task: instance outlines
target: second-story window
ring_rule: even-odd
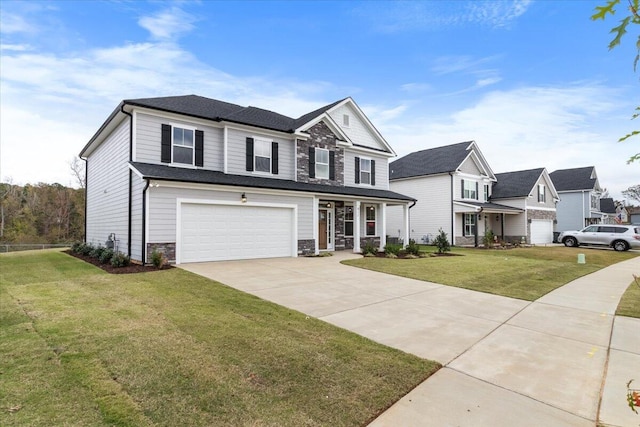
[[[315,177],[323,179],[329,179],[329,150],[320,148],[315,148]]]
[[[177,127],[173,127],[172,138],[172,162],[175,163],[187,164],[191,165],[194,164],[194,156],[195,152],[194,147],[194,132],[192,129],[188,129]]]
[[[462,180],[462,195],[464,199],[469,199],[478,200],[478,183],[475,181],[466,180]]]
[[[271,173],[271,151],[272,145],[271,141],[255,139],[254,146],[254,170],[258,172],[262,172]]]
[[[365,159],[361,158],[360,161],[360,183],[365,184],[370,184],[371,182],[371,160],[369,159]]]
[[[488,202],[489,201],[490,193],[489,195],[490,189],[489,191],[489,186],[490,185],[486,184],[484,186],[484,202]]]
[[[546,201],[546,197],[545,186],[541,184],[539,185],[538,186],[538,202],[543,203],[547,202]]]

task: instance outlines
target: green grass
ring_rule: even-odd
[[[609,265],[635,257],[637,254],[630,252],[616,252],[608,250],[595,250],[558,247],[534,247],[503,250],[493,250],[454,248],[452,252],[461,256],[432,257],[416,259],[363,258],[342,261],[344,264],[416,279],[532,301],[578,277],[591,273]],[[577,253],[584,253],[586,257],[586,264],[577,264]],[[436,248],[427,247],[433,252]]]
[[[434,372],[440,365],[378,344],[354,334],[179,269],[129,275],[111,275],[60,252],[0,254],[0,426],[41,426],[62,425],[85,426],[321,426],[362,426]]]
[[[640,276],[633,281],[631,283],[623,295],[617,308],[616,315],[631,317],[640,318]]]

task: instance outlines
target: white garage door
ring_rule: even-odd
[[[294,256],[294,218],[294,210],[290,208],[203,204],[182,203],[181,207],[180,234],[180,262],[193,262]]]
[[[553,222],[550,220],[539,220],[533,219],[531,223],[531,244],[543,244],[552,243],[553,239]]]

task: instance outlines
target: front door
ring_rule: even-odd
[[[320,250],[334,250],[333,237],[333,210],[328,208],[319,208],[318,223],[318,241]]]

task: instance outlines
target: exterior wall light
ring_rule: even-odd
[[[331,208],[332,206],[331,202],[327,202],[326,205],[327,208]]]
[[[246,203],[247,202],[247,198],[245,193],[242,193],[241,197],[241,201],[242,203]]]

